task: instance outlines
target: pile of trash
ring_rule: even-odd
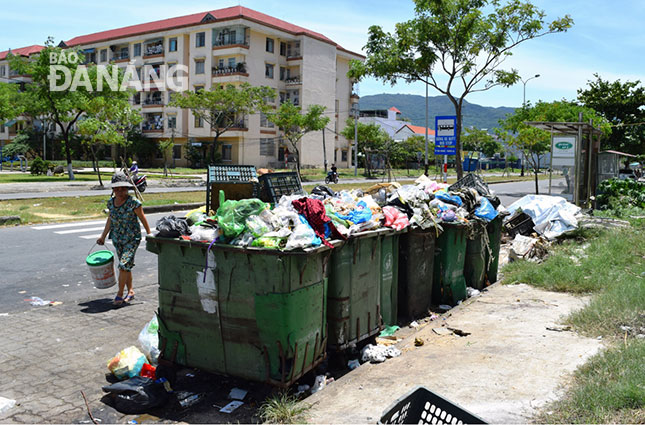
[[[488,222],[497,217],[500,203],[479,178],[468,176],[452,186],[434,181],[423,175],[412,184],[385,183],[377,184],[365,191],[358,189],[335,192],[326,186],[317,186],[308,196],[298,195],[284,196],[273,206],[258,199],[226,200],[224,192],[220,191],[220,204],[214,216],[208,216],[204,207],[188,213],[185,220],[171,216],[165,217],[157,223],[158,237],[179,237],[189,240],[269,249],[288,250],[314,248],[323,244],[332,247],[331,240],[343,240],[364,232],[384,228],[400,230],[410,227],[425,229],[433,228],[441,233],[443,223],[466,223],[473,220]]]

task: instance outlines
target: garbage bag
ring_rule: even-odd
[[[332,197],[336,194],[335,193],[332,189],[325,185],[318,185],[312,190],[311,194],[313,195],[317,195],[323,197],[323,199],[328,197]]]
[[[168,400],[168,394],[162,382],[157,382],[150,378],[140,376],[136,376],[126,380],[110,385],[102,387],[103,391],[109,393],[113,397],[115,407],[119,412],[127,414],[135,414],[144,413],[150,409],[161,405]]]
[[[250,215],[246,220],[246,226],[248,230],[252,233],[254,237],[259,237],[273,230],[273,226],[265,221],[257,215]]]
[[[313,246],[320,246],[322,242],[320,238],[315,233],[313,229],[308,222],[303,216],[300,216],[300,224],[297,225],[288,239],[285,248],[286,250],[290,250],[300,248],[307,248]]]
[[[254,240],[251,245],[254,247],[261,247],[269,249],[282,249],[286,244],[287,238],[274,236],[263,236]]]
[[[157,364],[160,352],[159,347],[158,349],[159,343],[158,331],[159,327],[157,317],[155,314],[152,319],[147,323],[141,331],[138,337],[138,340],[143,352],[151,364]]]
[[[139,374],[144,363],[148,362],[145,355],[135,346],[131,346],[122,350],[118,353],[110,360],[107,363],[108,369],[119,379],[131,378]]]
[[[385,226],[393,228],[397,230],[401,230],[409,225],[409,221],[407,215],[402,212],[396,208],[391,206],[383,207],[383,212],[385,216]]]
[[[163,217],[157,221],[156,226],[158,233],[158,237],[172,238],[176,238],[182,235],[189,235],[190,232],[187,221],[183,219],[175,217],[174,215],[169,215]]]
[[[252,215],[258,215],[264,210],[268,208],[267,204],[258,199],[253,198],[251,199],[245,199],[237,201],[233,200],[226,200],[218,209],[216,215],[218,220],[218,224],[223,235],[227,238],[234,238],[244,232],[246,228],[246,219]]]
[[[483,219],[487,221],[491,221],[496,218],[498,214],[494,207],[488,199],[484,197],[481,197],[480,202],[480,206],[476,208],[474,214],[478,217]]]
[[[459,207],[463,205],[463,203],[460,197],[456,195],[450,195],[448,192],[444,191],[439,191],[434,193],[436,199],[439,199],[447,203],[455,205]]]
[[[366,201],[359,201],[356,205],[356,207],[345,216],[337,214],[339,218],[350,221],[355,224],[359,224],[370,220],[372,216],[372,212],[365,202]]]
[[[217,239],[219,235],[219,232],[217,228],[196,225],[190,226],[190,240],[199,241],[211,241]]]

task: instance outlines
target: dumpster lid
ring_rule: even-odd
[[[101,250],[90,254],[86,259],[86,263],[91,266],[99,266],[107,264],[112,261],[113,261],[114,255],[111,251],[107,250]]]

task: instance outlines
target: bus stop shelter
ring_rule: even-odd
[[[526,122],[527,125],[547,131],[551,133],[551,159],[549,179],[549,194],[553,193],[552,176],[554,168],[562,171],[567,181],[567,190],[560,194],[577,205],[589,205],[591,198],[595,193],[597,182],[596,176],[597,172],[597,158],[600,147],[601,130],[593,125],[593,121],[583,122],[580,115],[580,122]],[[570,184],[572,178],[573,185]]]

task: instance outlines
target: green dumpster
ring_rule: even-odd
[[[467,235],[466,252],[464,266],[464,275],[467,286],[481,290],[485,286],[485,282],[487,267],[487,259],[491,257],[488,255],[489,245],[486,223],[476,219],[471,222],[471,229]]]
[[[384,325],[395,325],[397,321],[398,306],[397,301],[399,279],[398,274],[400,257],[399,256],[399,239],[404,232],[399,232],[391,231],[381,236],[381,259],[380,263],[381,267],[380,280],[380,300],[382,321]]]
[[[441,302],[446,304],[455,305],[458,301],[466,299],[466,285],[464,275],[464,268],[466,248],[466,236],[470,226],[469,224],[459,223],[440,223],[444,230],[436,240],[436,249],[439,251],[434,263],[435,275],[435,279],[433,283],[433,287],[439,288],[434,291],[435,294],[441,293]]]
[[[487,229],[490,246],[490,250],[487,253],[486,263],[488,264],[486,272],[486,279],[489,284],[495,283],[497,279],[499,264],[499,257],[501,241],[501,236],[502,226],[504,218],[504,214],[498,214],[498,216],[487,224]]]
[[[391,230],[385,229],[380,229],[354,235],[333,250],[330,260],[329,272],[328,303],[327,317],[329,329],[329,346],[334,349],[339,350],[346,348],[349,343],[361,341],[377,333],[382,329],[381,309],[381,281],[385,267],[381,267],[382,242],[385,235],[393,234]],[[396,259],[392,258],[393,266]]]
[[[427,230],[411,229],[400,237],[398,303],[400,316],[411,319],[426,316],[432,303],[433,277],[435,250],[436,228]]]
[[[176,364],[287,387],[326,358],[326,309],[327,289],[326,266],[331,250],[325,246],[297,252],[284,252],[216,244],[208,251],[208,245],[196,242],[147,236],[147,249],[158,255],[159,308],[158,312],[161,359]]]

